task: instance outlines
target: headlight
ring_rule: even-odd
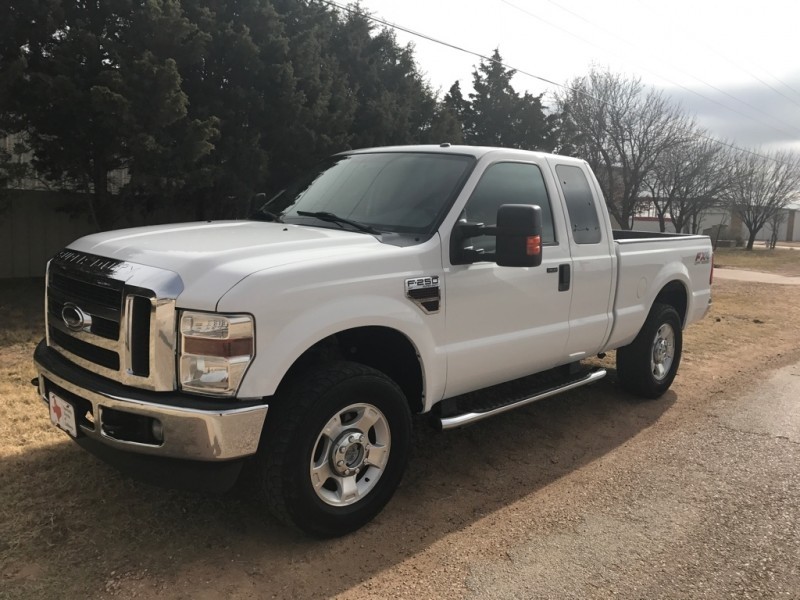
[[[224,315],[209,313],[182,311],[180,315],[180,340],[179,377],[180,387],[185,391],[209,395],[234,396],[247,368],[254,357],[254,319],[248,315]]]

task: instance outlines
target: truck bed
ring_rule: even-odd
[[[700,237],[706,237],[693,234],[678,233],[656,232],[633,230],[612,230],[612,236],[615,241],[642,240],[648,239],[659,240],[675,238]]]
[[[632,341],[640,329],[656,297],[668,283],[674,281],[673,286],[682,285],[684,290],[676,289],[686,297],[686,307],[683,326],[702,318],[708,309],[710,299],[711,247],[710,237],[702,235],[613,230],[617,259],[617,276],[614,309],[614,325],[607,345],[609,349],[626,345]]]

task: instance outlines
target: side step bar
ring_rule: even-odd
[[[438,419],[442,430],[446,430],[464,426],[549,397],[573,389],[598,381],[606,376],[606,370],[601,368],[593,371],[580,379],[572,381],[563,385],[554,387],[503,406],[482,412],[471,412]]]

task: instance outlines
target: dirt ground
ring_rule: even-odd
[[[40,281],[0,285],[0,311],[9,325],[0,336],[0,598],[351,598],[719,598],[723,597],[800,598],[798,443],[784,436],[755,437],[746,433],[736,401],[777,369],[800,361],[800,288],[716,280],[711,314],[685,332],[683,361],[673,388],[659,401],[641,402],[618,389],[613,374],[599,383],[457,431],[437,434],[421,423],[416,432],[416,450],[400,490],[377,520],[343,540],[311,540],[274,523],[257,503],[241,496],[214,497],[157,489],[125,478],[85,453],[50,425],[45,407],[34,397],[30,356],[42,330]],[[603,361],[613,368],[613,353]]]

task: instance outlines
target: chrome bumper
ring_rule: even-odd
[[[161,404],[106,392],[87,389],[60,376],[36,360],[39,396],[49,406],[47,394],[52,384],[89,403],[92,409],[86,411],[86,424],[78,423],[79,433],[118,450],[156,456],[199,461],[224,461],[255,454],[269,406],[263,404],[241,408],[234,408],[222,410],[204,410]],[[144,443],[118,439],[103,425],[104,411],[109,409],[134,416],[155,419],[160,423],[163,441],[159,443]]]

